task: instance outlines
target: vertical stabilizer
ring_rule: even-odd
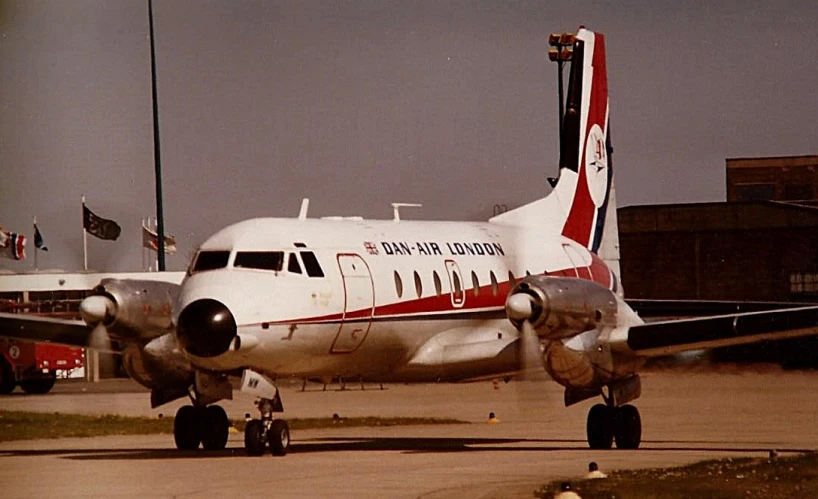
[[[561,149],[559,179],[554,189],[547,197],[490,219],[495,223],[532,227],[564,235],[596,252],[618,270],[619,258],[615,200],[613,194],[612,150],[609,133],[609,106],[604,35],[581,28],[577,33],[569,77],[566,112],[563,122],[564,135]]]

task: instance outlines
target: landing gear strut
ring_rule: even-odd
[[[252,420],[247,423],[245,431],[245,448],[248,456],[261,456],[264,452],[265,448],[268,444],[273,456],[285,456],[288,450],[290,441],[289,427],[284,419],[273,419],[273,410],[278,411],[281,404],[277,391],[274,399],[261,398],[257,404],[262,418]]]
[[[201,445],[206,450],[221,450],[226,447],[229,431],[229,421],[226,413],[221,406],[188,406],[180,407],[174,420],[174,438],[177,448],[181,450],[195,450]]]
[[[630,404],[617,407],[601,404],[595,404],[588,413],[586,429],[589,446],[593,449],[610,449],[615,440],[616,447],[622,449],[637,449],[641,442],[641,419],[637,408]]]

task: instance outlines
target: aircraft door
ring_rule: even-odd
[[[337,260],[341,272],[344,291],[344,310],[341,325],[331,348],[331,353],[350,353],[354,351],[362,344],[370,329],[374,306],[374,286],[370,270],[363,258],[356,254],[337,254]]]
[[[445,260],[451,291],[451,302],[453,307],[460,308],[465,304],[465,290],[463,278],[458,265],[454,260]]]

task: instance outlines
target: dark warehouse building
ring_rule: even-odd
[[[618,210],[622,279],[628,299],[641,299],[801,302],[818,302],[818,157],[814,156],[727,159],[727,202],[623,207]],[[716,353],[722,358],[748,358],[752,360],[777,360],[790,367],[818,366],[818,341],[807,339],[760,346],[725,349]]]

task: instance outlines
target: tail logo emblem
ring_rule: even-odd
[[[601,207],[605,202],[608,186],[608,178],[609,172],[605,136],[599,125],[594,124],[589,132],[587,137],[585,154],[586,168],[586,178],[589,192],[593,202],[597,208]]]

